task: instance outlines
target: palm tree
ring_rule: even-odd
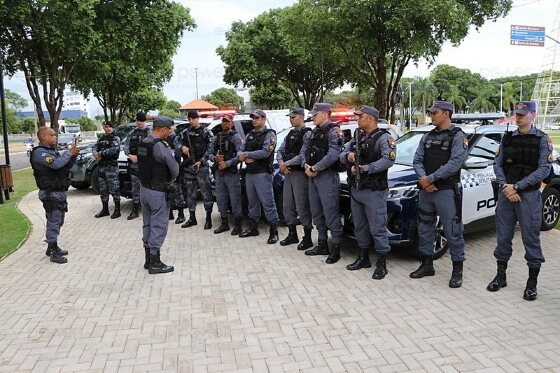
[[[429,78],[417,78],[413,85],[413,90],[414,94],[413,98],[414,106],[422,108],[423,124],[426,124],[426,107],[427,103],[434,101],[437,93],[436,87],[434,86]]]
[[[514,88],[513,83],[508,82],[503,85],[503,92],[502,107],[506,112],[511,113],[513,110],[513,108],[517,102],[517,101],[515,97],[515,92]]]
[[[471,107],[474,112],[491,112],[496,110],[495,105],[490,101],[490,97],[492,97],[492,92],[490,87],[482,87],[477,90],[477,95],[472,102]]]
[[[458,87],[455,85],[451,85],[448,90],[444,95],[444,96],[446,100],[454,105],[456,110],[457,111],[461,109],[466,106],[466,101],[465,97],[462,96],[460,91]]]

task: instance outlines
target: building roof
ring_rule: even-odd
[[[179,110],[218,110],[218,107],[204,100],[200,99],[196,99],[192,101],[181,106]]]

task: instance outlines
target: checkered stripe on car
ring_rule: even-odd
[[[468,174],[464,175],[461,175],[461,183],[464,189],[465,188],[474,187],[480,185],[479,180],[476,176],[475,174]]]

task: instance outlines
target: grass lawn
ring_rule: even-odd
[[[551,130],[549,131],[545,131],[549,136],[553,143],[557,149],[558,151],[560,148],[560,131],[556,130]]]
[[[16,208],[16,204],[27,194],[32,191],[37,189],[31,167],[25,169],[13,172],[14,188],[14,193],[10,193],[10,200],[0,205],[0,260],[17,249],[26,238],[30,229],[30,224],[27,218]]]

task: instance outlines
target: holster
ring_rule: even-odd
[[[491,182],[492,187],[493,191],[493,196],[495,201],[497,201],[498,198],[499,186],[497,179],[493,179]]]
[[[461,222],[462,218],[462,187],[461,183],[455,183],[454,188],[454,199],[456,211],[456,216]]]

